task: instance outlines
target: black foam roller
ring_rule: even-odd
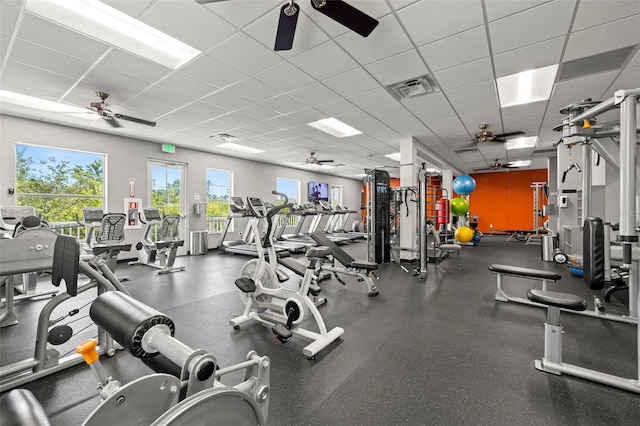
[[[160,324],[165,325],[169,328],[171,337],[175,335],[175,326],[172,320],[161,313],[139,301],[123,293],[115,291],[111,291],[102,294],[93,302],[90,311],[90,315],[95,324],[102,328],[130,353],[137,358],[147,358],[157,355],[157,353],[148,353],[141,346],[143,335],[151,328]]]
[[[583,241],[583,267],[584,271],[583,278],[586,284],[593,290],[599,290],[603,288],[605,279],[604,272],[605,255],[604,244],[604,226],[601,218],[587,218],[584,220]]]

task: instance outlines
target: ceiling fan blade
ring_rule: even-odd
[[[497,139],[502,138],[506,138],[516,136],[524,135],[526,133],[522,131],[515,131],[513,132],[509,132],[501,134],[497,134],[493,137]]]
[[[335,161],[333,160],[318,160],[315,162],[320,163],[331,163]]]
[[[375,28],[379,22],[370,16],[341,0],[326,0],[325,4],[321,6],[316,6],[316,2],[321,4],[321,0],[311,0],[312,7],[323,14],[362,36],[367,37]]]
[[[137,123],[156,127],[156,122],[148,121],[143,119],[127,116],[120,114],[113,114],[114,117],[120,119]]]
[[[119,123],[112,117],[104,117],[105,121],[113,127],[115,128],[119,128],[121,127]]]
[[[294,38],[298,18],[300,9],[296,3],[289,4],[287,3],[281,8],[280,15],[276,37],[274,51],[291,50]]]
[[[202,4],[212,3],[216,2],[227,1],[225,0],[196,0],[197,3]]]

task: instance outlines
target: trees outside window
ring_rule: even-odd
[[[20,206],[31,206],[36,209],[36,213],[49,222],[75,222],[83,207],[105,208],[105,178],[104,173],[106,157],[102,154],[69,150],[17,143],[16,148],[16,204]]]
[[[218,232],[222,230],[224,222],[227,218],[230,212],[229,202],[230,198],[233,194],[232,182],[233,178],[231,171],[207,168],[206,173],[206,183],[207,193],[206,214],[209,231]]]

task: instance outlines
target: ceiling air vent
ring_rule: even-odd
[[[218,134],[209,136],[209,138],[220,141],[225,142],[230,142],[237,141],[239,138],[229,134],[224,133],[220,133]]]
[[[618,70],[622,68],[638,50],[638,45],[633,45],[619,49],[569,61],[563,63],[561,68],[559,81],[564,81],[595,74],[614,70]]]
[[[387,91],[393,95],[396,99],[401,101],[433,93],[439,90],[439,89],[432,76],[427,75],[386,86]]]

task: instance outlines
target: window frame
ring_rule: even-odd
[[[234,195],[234,171],[211,167],[207,167],[205,170],[205,218],[207,226],[207,230],[209,234],[218,234],[223,232],[224,224],[228,217],[229,212],[226,216],[208,216],[209,203],[217,203],[221,202],[208,199],[210,195],[209,190],[209,172],[222,172],[227,173],[229,178],[228,193],[229,200],[226,200],[228,213],[229,211],[230,198]],[[224,188],[228,186],[224,185],[216,185],[213,182],[211,186],[215,187]],[[233,221],[229,226],[228,232],[233,232]]]

